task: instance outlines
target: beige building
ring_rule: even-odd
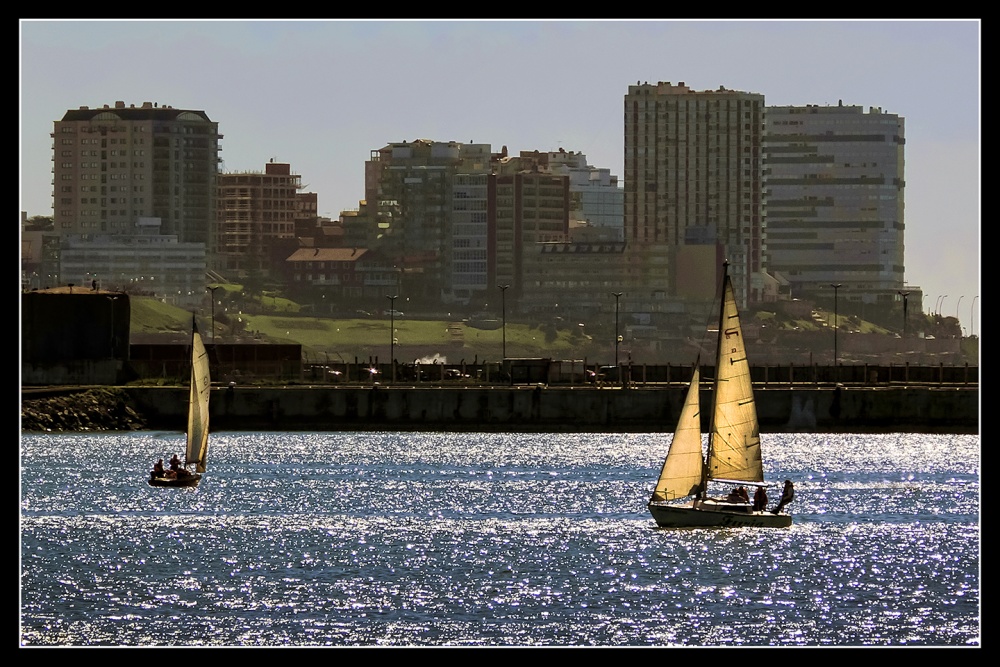
[[[55,231],[60,234],[131,234],[139,218],[152,217],[161,219],[163,233],[176,236],[180,243],[202,243],[210,247],[215,210],[215,189],[222,135],[204,111],[179,109],[147,102],[138,107],[120,101],[100,108],[83,107],[67,111],[61,120],[54,122],[53,141],[53,206]]]
[[[627,290],[635,310],[660,311],[664,299],[681,302],[701,300],[706,292],[713,291],[723,259],[727,259],[741,305],[762,299],[765,211],[762,157],[762,140],[764,129],[764,95],[720,88],[698,92],[681,83],[631,84],[624,100],[625,160],[624,234],[631,260],[628,265],[644,267]],[[705,260],[714,256],[714,265]]]

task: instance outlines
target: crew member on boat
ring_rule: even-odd
[[[778,514],[788,504],[794,500],[794,489],[792,481],[785,479],[782,495],[776,508],[771,512],[774,514]]]
[[[172,457],[170,461],[170,470],[176,472],[180,469],[180,462],[179,458],[176,453]]]
[[[766,492],[763,486],[758,486],[755,492],[754,497],[753,511],[764,511],[767,506],[768,500]]]
[[[161,477],[165,475],[165,470],[163,464],[163,459],[161,458],[156,461],[151,472],[152,477]]]

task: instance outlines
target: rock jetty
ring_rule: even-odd
[[[29,432],[129,431],[146,429],[146,420],[132,408],[126,392],[112,388],[95,388],[77,392],[34,398],[22,396],[21,409],[21,430]]]

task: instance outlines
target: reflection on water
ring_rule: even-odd
[[[770,481],[796,480],[795,523],[790,529],[658,530],[644,507],[670,436],[589,434],[265,433],[213,435],[208,474],[198,489],[154,489],[145,484],[146,470],[155,458],[181,449],[181,433],[141,433],[102,435],[25,435],[22,439],[21,540],[22,645],[171,645],[550,646],[979,645],[979,439],[975,436],[881,435],[765,435],[765,471]]]

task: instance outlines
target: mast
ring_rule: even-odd
[[[715,407],[717,400],[719,383],[720,353],[722,347],[723,325],[725,317],[726,291],[728,276],[728,260],[723,261],[723,273],[719,298],[719,311],[714,376],[712,385],[711,416],[709,430],[708,447],[702,469],[701,491],[700,495],[703,500],[707,495],[707,484],[710,475],[709,466],[713,450],[716,415]]]

